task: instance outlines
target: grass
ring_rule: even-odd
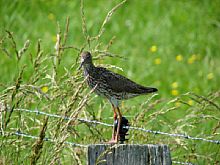
[[[142,96],[122,103],[123,115],[128,116],[131,124],[138,127],[174,133],[188,134],[192,136],[216,140],[220,139],[219,121],[220,117],[219,108],[219,87],[220,81],[219,38],[220,34],[218,1],[128,1],[116,10],[104,26],[102,35],[88,43],[88,39],[97,36],[102,30],[103,21],[109,11],[121,1],[91,1],[85,0],[83,9],[80,2],[74,1],[65,2],[53,1],[26,1],[22,0],[12,3],[0,1],[1,11],[0,35],[1,75],[0,81],[1,125],[1,149],[0,162],[4,164],[20,164],[39,163],[48,164],[56,162],[80,164],[85,164],[85,153],[83,149],[63,145],[63,141],[70,141],[82,144],[98,143],[107,140],[110,136],[111,129],[99,125],[95,126],[79,122],[75,120],[70,122],[60,119],[51,118],[45,119],[45,116],[26,113],[16,110],[16,108],[38,109],[44,112],[61,115],[86,118],[111,123],[112,112],[107,101],[92,94],[83,81],[82,73],[77,70],[78,49],[85,48],[93,52],[96,65],[103,65],[144,85],[157,87],[159,91],[158,95],[146,97]],[[129,143],[164,143],[170,146],[173,160],[203,164],[216,164],[220,161],[218,157],[220,147],[216,144],[159,135],[148,134],[137,131],[130,131]],[[15,130],[40,137],[38,140],[19,137],[11,135]],[[77,49],[54,49],[59,31],[61,35],[60,47],[73,46]],[[43,142],[41,138],[45,136],[54,139],[56,143]],[[69,18],[69,30],[66,30],[67,15]],[[30,45],[25,47],[26,40],[30,40]],[[105,53],[113,53],[113,58],[109,57]],[[23,53],[16,53],[24,47]]]

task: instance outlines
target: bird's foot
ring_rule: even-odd
[[[109,140],[111,141],[106,142],[106,144],[117,144],[118,142],[118,140],[114,139]]]
[[[105,143],[107,144],[116,144],[120,141],[119,140],[118,136],[115,135],[111,137],[113,138],[109,141]]]

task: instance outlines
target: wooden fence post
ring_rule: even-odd
[[[170,151],[167,145],[154,145],[148,144],[144,145],[128,144],[120,144],[116,145],[102,144],[93,144],[95,145],[90,145],[88,148],[88,165],[171,165],[172,163],[170,153]]]

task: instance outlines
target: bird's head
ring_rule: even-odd
[[[83,66],[87,66],[92,65],[92,56],[90,52],[86,51],[84,52],[82,52],[80,56],[80,68],[79,69]]]

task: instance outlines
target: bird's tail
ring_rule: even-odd
[[[150,93],[157,92],[159,90],[157,88],[149,87],[146,88],[146,93]]]
[[[142,87],[141,91],[143,91],[140,93],[144,94],[149,93],[153,93],[158,91],[158,89],[157,88],[149,87]]]

